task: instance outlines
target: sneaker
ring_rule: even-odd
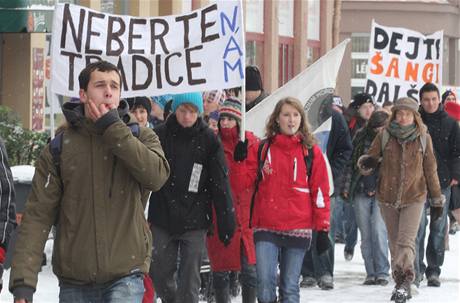
[[[345,241],[342,235],[336,235],[335,238],[335,243],[338,244],[345,244]]]
[[[377,285],[384,286],[388,285],[389,281],[388,278],[382,277],[378,277],[380,278],[376,278],[375,283]]]
[[[318,283],[318,286],[323,290],[329,290],[334,288],[333,279],[334,278],[330,275],[326,274],[321,277]]]
[[[351,261],[353,259],[354,253],[354,249],[344,249],[344,256],[346,261]]]
[[[375,285],[376,283],[376,279],[373,277],[367,276],[369,277],[366,277],[363,283],[363,285]]]
[[[434,274],[431,274],[427,279],[427,285],[431,287],[440,287],[441,283],[438,275]]]
[[[449,234],[454,235],[455,235],[458,229],[458,224],[459,223],[455,222],[451,224],[450,223]]]
[[[317,280],[315,278],[308,276],[304,276],[301,281],[300,283],[300,287],[305,288],[313,287],[317,285]]]

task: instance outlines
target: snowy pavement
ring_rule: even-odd
[[[349,262],[345,261],[343,255],[343,244],[336,245],[335,286],[333,290],[325,291],[319,289],[318,287],[306,289],[301,289],[301,303],[312,303],[338,302],[345,303],[364,302],[369,303],[390,302],[389,298],[393,287],[393,282],[386,286],[366,286],[362,285],[365,276],[364,269],[364,264],[360,254],[359,247],[357,246],[353,260]],[[456,303],[460,302],[460,233],[454,236],[450,236],[450,251],[446,252],[444,264],[442,268],[441,281],[442,284],[440,288],[427,287],[425,279],[422,283],[416,294],[409,302],[418,303]],[[48,260],[48,264],[39,275],[37,291],[34,297],[34,303],[53,303],[58,302],[58,292],[59,290],[57,280],[53,274],[50,265],[50,260]],[[0,302],[13,302],[12,296],[5,288],[0,295]],[[46,251],[49,259],[51,255],[52,241],[48,241]],[[9,274],[9,269],[4,274],[4,288],[8,284]],[[234,303],[241,303],[240,297],[231,301]]]

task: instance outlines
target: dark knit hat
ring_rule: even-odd
[[[374,129],[385,125],[390,116],[386,111],[380,110],[372,113],[371,117],[369,118],[368,125],[369,127]]]
[[[409,110],[415,113],[416,114],[418,114],[419,106],[419,105],[416,100],[413,99],[408,97],[403,97],[394,102],[394,105],[391,110],[394,112],[398,110],[404,109],[405,110]]]
[[[234,97],[228,97],[224,102],[220,108],[219,112],[220,116],[225,115],[229,116],[233,118],[239,123],[241,123],[242,114],[241,113],[241,101],[238,99]]]
[[[356,109],[359,109],[362,105],[366,103],[370,103],[374,104],[374,99],[370,94],[364,93],[359,93],[355,95],[350,105],[352,107]]]
[[[173,95],[172,111],[175,112],[178,107],[183,104],[190,104],[196,107],[200,115],[201,114],[203,113],[203,103],[202,94],[198,92],[192,92],[190,93],[186,93]]]
[[[150,114],[151,112],[152,107],[150,98],[146,97],[131,97],[133,98],[128,98],[127,100],[130,110],[133,110],[138,107],[142,107],[146,109],[147,113]]]
[[[250,66],[246,66],[245,73],[246,81],[245,79],[246,90],[250,91],[254,91],[263,90],[263,85],[261,75],[259,70],[257,66],[251,65]]]
[[[456,97],[455,93],[451,90],[445,90],[447,91],[443,93],[441,98],[442,104],[444,104],[447,98],[451,95],[453,95],[456,99]]]

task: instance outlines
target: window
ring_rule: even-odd
[[[278,4],[279,17],[278,19],[279,35],[282,36],[289,37],[293,37],[294,35],[294,4],[293,0],[287,0],[283,1],[279,1]]]
[[[245,12],[246,32],[259,33],[264,33],[264,2],[261,0],[246,0]]]
[[[259,34],[247,33],[246,36],[246,65],[254,65],[258,66],[263,75],[263,64],[264,48],[264,44],[263,35]]]
[[[310,40],[315,40],[319,41],[320,39],[320,0],[308,0],[308,22],[307,29],[308,33],[307,33],[309,41]]]
[[[283,85],[293,78],[293,68],[294,46],[294,38],[280,37],[279,42],[280,40],[279,47],[279,86]]]
[[[351,50],[352,48],[351,57],[351,96],[353,96],[360,92],[364,91],[367,74],[367,70],[369,51],[370,35],[367,33],[353,33],[351,39]]]
[[[254,65],[258,66],[260,70],[263,76],[263,67],[264,45],[264,28],[263,30],[264,22],[264,2],[261,0],[247,0],[245,8],[245,16],[244,16],[246,24],[246,65]]]

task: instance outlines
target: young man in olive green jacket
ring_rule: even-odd
[[[60,287],[59,302],[141,302],[144,291],[143,275],[148,272],[151,258],[151,235],[144,216],[144,208],[148,191],[158,191],[169,177],[169,167],[157,136],[151,129],[139,127],[136,135],[130,126],[136,121],[129,115],[127,103],[120,100],[121,80],[120,73],[114,65],[101,61],[87,66],[79,75],[81,104],[66,103],[62,109],[68,123],[63,129],[58,165],[54,154],[47,146],[36,164],[36,170],[22,223],[19,228],[17,241],[14,253],[9,287],[15,298],[15,302],[31,302],[37,283],[37,277],[40,267],[43,249],[52,225],[56,224],[57,230],[53,253],[53,270],[59,279]]]

